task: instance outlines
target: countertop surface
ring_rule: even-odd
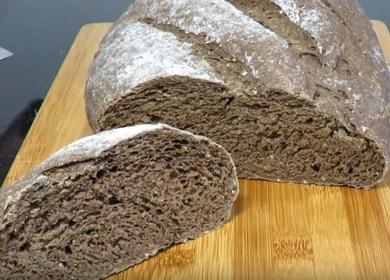
[[[0,45],[14,53],[13,57],[0,62],[0,183],[2,182],[48,90],[72,42],[82,25],[93,22],[108,22],[115,21],[126,8],[131,4],[132,0],[45,0],[0,0]],[[390,0],[358,0],[370,18],[382,20],[390,27]]]

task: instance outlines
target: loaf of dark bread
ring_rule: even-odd
[[[142,125],[112,130],[82,139],[62,149],[40,165],[31,173],[10,187],[0,189],[0,279],[24,280],[83,279],[101,279],[142,261],[171,245],[195,238],[222,225],[230,215],[232,205],[238,193],[238,185],[235,167],[229,154],[220,146],[203,137],[162,125]]]
[[[231,154],[237,166],[239,177],[313,183],[371,187],[383,178],[389,161],[390,115],[390,85],[389,72],[372,26],[354,0],[258,0],[253,1],[231,0],[187,0],[169,1],[140,0],[135,2],[111,29],[103,41],[91,68],[85,96],[89,120],[95,131],[144,122],[162,122],[209,137],[226,148]]]

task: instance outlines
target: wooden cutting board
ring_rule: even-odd
[[[240,193],[231,219],[223,228],[196,240],[171,248],[144,262],[110,279],[235,279],[390,279],[390,175],[377,189],[369,191],[356,190],[351,188],[327,187],[244,180],[240,180]],[[9,173],[5,184],[9,184],[30,170],[37,164],[62,147],[75,140],[92,133],[85,115],[83,96],[87,72],[100,41],[111,24],[107,23],[84,25],[77,37],[46,98],[44,103],[21,148]],[[390,59],[390,38],[386,26],[379,22],[374,22],[387,58]]]

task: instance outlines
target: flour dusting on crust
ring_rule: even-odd
[[[222,0],[200,0],[196,1],[188,0],[175,0],[168,3],[160,3],[160,1],[148,0],[139,0],[134,3],[133,8],[140,15],[148,16],[159,19],[167,18],[163,22],[176,25],[182,29],[196,34],[205,33],[213,39],[221,38],[225,36],[235,35],[239,34],[246,38],[250,38],[261,41],[270,40],[275,40],[275,43],[284,48],[288,47],[287,42],[279,36],[252,19],[226,1]],[[162,5],[165,5],[162,10]]]
[[[300,92],[305,95],[303,88],[306,82],[305,74],[301,66],[293,57],[286,40],[246,15],[231,4],[223,0],[200,0],[196,1],[190,0],[159,1],[149,0],[137,0],[132,6],[125,16],[121,19],[126,20],[132,19],[137,20],[147,17],[153,18],[161,23],[172,24],[189,33],[200,34],[206,34],[209,41],[213,41],[217,43],[227,52],[249,66],[254,76],[270,86],[288,88],[291,93]],[[282,70],[276,71],[272,66],[277,65]],[[245,47],[240,43],[246,42]],[[283,75],[277,74],[283,71]],[[270,45],[274,47],[269,48]]]
[[[164,128],[164,126],[160,124],[145,124],[128,127],[120,128],[103,132],[83,138],[63,148],[51,156],[36,169],[38,173],[49,169],[55,167],[74,162],[86,160],[97,157],[103,152],[123,141],[127,139],[133,138],[143,133],[152,131]]]
[[[295,0],[273,0],[274,3],[278,5],[289,18],[295,23],[303,29],[307,31],[316,39],[318,39],[323,31],[330,24],[326,20],[326,16],[319,11],[318,6],[314,9],[309,9],[305,6],[300,6],[299,1]]]
[[[279,6],[282,10],[290,19],[293,22],[301,28],[306,31],[316,40],[318,52],[326,58],[328,64],[335,68],[339,54],[342,38],[339,38],[339,34],[331,31],[334,27],[339,24],[339,20],[335,19],[335,15],[329,9],[321,0],[313,0],[309,1],[305,0],[272,0],[275,4]]]
[[[177,40],[176,36],[171,33],[163,31],[141,22],[123,22],[116,27],[108,37],[111,39],[104,42],[92,68],[91,75],[91,79],[87,82],[93,96],[96,91],[105,90],[123,95],[128,93],[136,86],[143,83],[160,77],[179,76],[188,76],[199,79],[215,82],[222,83],[222,81],[207,62],[196,57],[191,54],[191,45],[187,43],[182,43]]]

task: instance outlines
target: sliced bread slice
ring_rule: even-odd
[[[64,148],[39,165],[36,169],[13,185],[0,191],[0,279],[48,280],[55,279],[101,279],[141,262],[165,248],[200,236],[219,227],[229,218],[233,203],[238,195],[238,184],[235,168],[230,156],[222,147],[203,137],[160,124],[129,127],[103,132],[80,140]]]

